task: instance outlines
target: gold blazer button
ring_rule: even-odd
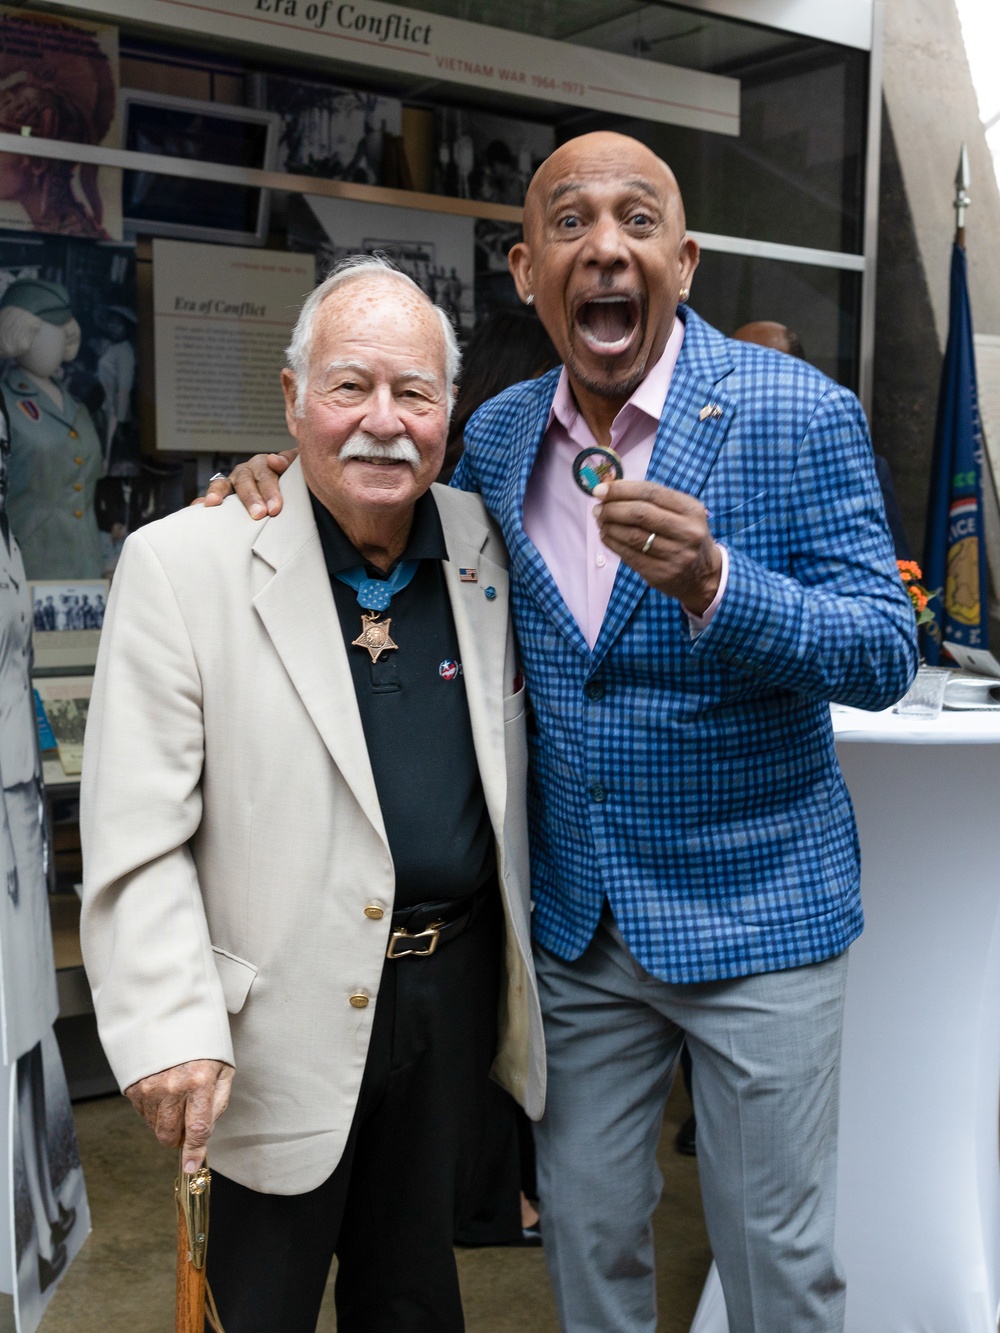
[[[353,994],[350,998],[350,1002],[351,1006],[357,1009],[362,1009],[368,1006],[369,1002],[369,997],[361,992]]]
[[[370,902],[364,909],[364,914],[368,919],[376,921],[382,919],[384,915],[384,910],[382,906],[375,902]]]

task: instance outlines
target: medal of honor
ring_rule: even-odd
[[[624,472],[622,461],[617,452],[609,447],[595,445],[591,448],[583,450],[576,456],[572,467],[575,483],[589,496],[599,484],[623,478]]]
[[[358,638],[352,641],[352,646],[358,646],[368,651],[373,665],[383,651],[398,649],[398,645],[390,638],[391,617],[380,621],[377,612],[371,615],[362,613],[362,631]]]
[[[373,665],[377,662],[382,652],[399,649],[390,636],[391,618],[380,619],[381,614],[389,608],[393,596],[408,586],[417,571],[419,560],[400,561],[388,578],[370,578],[363,566],[336,572],[335,577],[355,590],[362,610],[362,626],[360,635],[351,644],[368,651]]]

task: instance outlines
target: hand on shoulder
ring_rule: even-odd
[[[279,453],[256,454],[245,463],[238,464],[228,478],[219,478],[211,482],[204,497],[198,497],[193,503],[212,507],[220,505],[229,496],[235,493],[254,520],[278,514],[283,506],[278,479],[296,459],[299,450],[292,448]]]

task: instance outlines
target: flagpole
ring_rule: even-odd
[[[981,426],[979,417],[972,318],[969,298],[966,250],[966,220],[971,201],[968,151],[963,143],[954,183],[955,232],[950,265],[949,329],[942,367],[928,503],[923,570],[925,583],[938,597],[933,606],[933,621],[923,626],[923,644],[928,663],[937,664],[943,645],[953,643],[964,649],[983,649],[988,641],[989,587],[985,545]]]
[[[955,196],[953,205],[956,217],[955,243],[964,251],[966,247],[966,214],[972,202],[969,192],[970,180],[970,171],[967,147],[964,141],[961,148],[958,166],[955,178]]]

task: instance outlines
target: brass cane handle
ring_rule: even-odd
[[[181,1171],[175,1183],[175,1197],[186,1224],[189,1248],[188,1260],[195,1269],[202,1270],[205,1265],[207,1246],[211,1173],[204,1165],[193,1173]]]

